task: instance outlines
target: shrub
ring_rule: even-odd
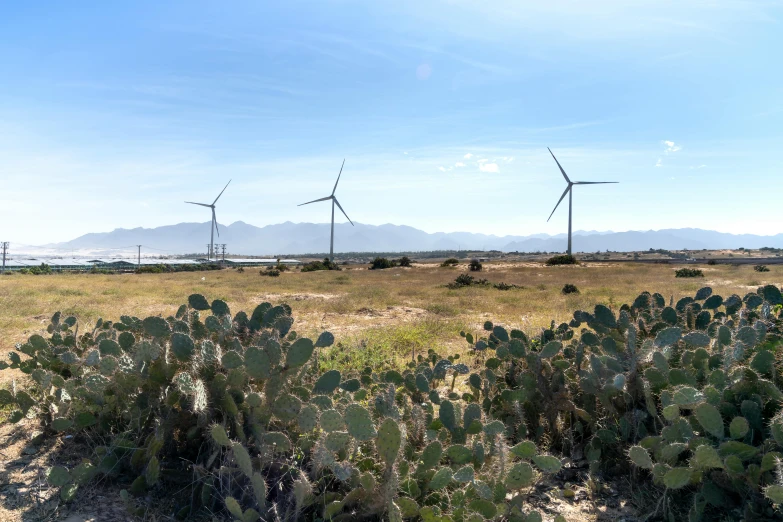
[[[449,258],[442,262],[440,266],[443,267],[454,267],[458,265],[459,264],[459,260],[455,258]]]
[[[326,270],[341,270],[337,264],[330,261],[329,258],[324,258],[324,261],[315,261],[308,263],[304,264],[301,269],[301,272],[308,272]]]
[[[568,283],[570,284],[565,284],[561,291],[561,293],[565,295],[572,294],[578,294],[580,293],[578,289],[575,285]]]
[[[270,266],[265,270],[260,270],[260,275],[265,276],[275,277],[279,277],[281,272],[277,269],[275,268]]]
[[[239,273],[244,273],[244,267],[239,266],[236,270]]]
[[[755,264],[754,269],[756,272],[769,272],[770,270],[767,266],[763,265],[756,265]]]
[[[507,284],[502,282],[498,283],[492,283],[486,279],[477,279],[466,273],[458,275],[454,282],[448,284],[447,287],[451,289],[457,289],[469,286],[491,286],[496,289],[503,291],[522,287],[512,284]]]
[[[675,271],[675,276],[678,278],[685,278],[702,277],[704,276],[702,270],[694,268],[683,268]]]
[[[125,315],[115,322],[99,320],[95,325],[81,325],[76,317],[54,314],[45,335],[34,334],[0,368],[29,374],[29,388],[0,389],[0,403],[13,423],[37,417],[44,433],[67,434],[91,446],[86,453],[66,456],[71,468],[55,464],[45,475],[65,503],[104,477],[131,485],[122,495],[132,512],[145,511],[134,499],[167,495],[182,508],[177,518],[196,520],[215,516],[237,520],[277,519],[280,508],[289,512],[285,520],[378,519],[402,520],[404,513],[432,514],[436,502],[438,518],[461,519],[466,509],[481,513],[481,519],[542,520],[526,505],[527,488],[561,472],[561,456],[572,455],[575,433],[581,442],[590,477],[598,475],[659,486],[665,520],[779,519],[783,490],[774,473],[783,447],[783,416],[777,356],[783,332],[783,320],[770,312],[783,303],[780,290],[770,284],[744,296],[720,297],[707,287],[669,307],[661,294],[643,293],[617,310],[598,304],[590,312],[575,310],[571,322],[535,331],[533,335],[485,321],[481,333],[460,332],[474,358],[463,363],[457,354],[447,358],[431,349],[401,369],[367,368],[355,377],[336,370],[322,371],[312,358],[316,349],[332,346],[335,337],[324,331],[315,342],[292,332],[291,307],[262,303],[251,312],[232,315],[227,303],[195,294],[171,316],[139,318]],[[465,383],[456,393],[456,379]]]
[[[386,258],[380,257],[376,257],[371,263],[369,269],[372,270],[387,269],[396,266],[396,264],[394,261],[390,261]]]
[[[412,263],[409,257],[405,256],[402,256],[398,261],[398,265],[401,267],[411,267],[411,263]]]
[[[717,265],[717,261],[713,259],[711,259],[707,261],[707,265],[712,266],[713,266]]]
[[[28,268],[24,268],[19,270],[19,274],[32,275],[51,275],[52,273],[50,266],[42,262],[40,266],[35,266]]]
[[[460,274],[455,280],[454,282],[450,284],[450,288],[459,288],[474,285],[475,278],[468,274]]]
[[[277,262],[274,268],[278,270],[280,272],[284,272],[290,270],[290,269],[289,265],[281,263],[281,259],[277,259]]]
[[[482,270],[483,266],[478,260],[474,259],[469,264],[469,270],[473,272],[477,272]]]
[[[546,262],[546,266],[567,265],[574,265],[579,264],[575,257],[567,254],[563,255],[559,255],[549,258]]]

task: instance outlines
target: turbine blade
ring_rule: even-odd
[[[583,184],[616,184],[620,182],[585,182],[577,181],[579,182],[574,182],[574,184],[582,185]]]
[[[185,203],[190,204],[192,204],[202,206],[209,208],[211,208],[211,205],[202,203],[199,203],[186,201]]]
[[[218,237],[220,236],[219,229],[216,219],[215,211],[213,207],[212,215],[213,213],[213,215],[212,219],[214,228],[217,233]]]
[[[566,195],[571,188],[571,187],[570,183],[569,186],[566,188],[561,197],[558,201],[552,212],[547,220],[548,221],[550,220],[555,211]]]
[[[324,201],[328,200],[333,198],[333,196],[330,196],[326,197],[318,199],[312,201],[297,205],[297,206],[301,206],[317,202]]]
[[[344,159],[339,172],[337,180],[333,189],[332,196],[333,196],[335,192],[343,169],[345,161],[345,159]]]
[[[221,192],[213,202],[213,206],[221,196],[229,184],[230,184],[231,180],[229,180],[229,181]]]
[[[569,179],[564,170],[557,159],[552,152],[548,147],[548,149],[553,158],[556,162],[561,172],[565,179],[568,183],[571,183],[570,179]]]
[[[339,201],[335,198],[334,197],[334,201],[342,212],[352,225],[353,226],[355,226],[347,215],[344,210],[339,203]]]

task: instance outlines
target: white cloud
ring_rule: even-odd
[[[690,169],[692,170],[697,169],[701,169],[707,167],[707,165],[701,164],[702,165],[695,166],[691,166]]]
[[[503,157],[502,159],[507,163],[511,163],[514,159],[514,157]]]
[[[464,159],[469,159],[473,157],[473,154],[472,153],[468,153],[464,155]]]
[[[666,147],[665,151],[664,149],[664,154],[667,154],[676,152],[682,149],[681,145],[676,145],[673,141],[665,140],[662,142]]]
[[[655,166],[656,167],[660,167],[662,166],[662,162],[661,158],[658,158],[657,162]]]
[[[458,168],[461,167],[465,167],[466,165],[465,163],[461,162],[457,162],[454,166]]]
[[[438,169],[443,172],[446,172],[446,170],[443,166],[439,166]]]
[[[482,159],[484,158],[478,160],[479,165],[480,164],[485,163],[490,160],[486,159]]]
[[[490,172],[495,173],[499,172],[499,166],[495,163],[482,163],[479,167],[482,172]]]
[[[402,153],[405,155],[408,155],[408,152],[406,151]]]

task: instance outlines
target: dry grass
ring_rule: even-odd
[[[260,301],[287,302],[293,309],[298,333],[310,336],[326,329],[334,333],[342,347],[324,361],[327,365],[350,366],[381,364],[410,357],[410,352],[434,348],[446,353],[463,347],[460,330],[477,331],[486,320],[530,331],[571,319],[574,309],[591,310],[597,302],[617,307],[647,289],[677,299],[709,284],[721,295],[748,293],[762,283],[782,284],[783,267],[771,266],[769,272],[755,273],[752,266],[701,266],[705,278],[675,279],[674,266],[642,264],[585,264],[581,266],[544,267],[541,263],[485,263],[484,271],[476,275],[497,282],[514,284],[524,287],[503,292],[489,287],[471,287],[454,290],[445,288],[466,266],[449,269],[430,264],[376,271],[354,268],[338,272],[284,273],[278,278],[260,277],[256,270],[166,274],[124,275],[65,274],[48,276],[7,276],[0,278],[0,350],[3,354],[34,333],[44,329],[54,311],[76,315],[84,325],[92,325],[99,317],[116,320],[122,312],[141,317],[172,314],[190,293],[203,293],[208,299],[223,298],[234,311],[251,311]],[[566,282],[578,286],[580,294],[564,296],[560,291]]]

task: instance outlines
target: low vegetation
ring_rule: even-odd
[[[701,269],[693,268],[689,268],[685,268],[677,269],[675,272],[675,277],[680,278],[685,278],[704,277],[703,271]]]
[[[568,283],[563,286],[561,293],[564,295],[575,294],[579,294],[579,291],[577,287],[573,284]]]
[[[477,272],[482,271],[483,267],[482,263],[475,259],[469,263],[468,267],[471,272]]]
[[[440,266],[445,268],[448,267],[455,267],[459,264],[459,260],[455,258],[448,258],[442,262]]]
[[[301,272],[308,272],[330,270],[341,270],[338,264],[333,262],[329,260],[330,259],[325,257],[323,261],[315,261],[304,264],[301,268]]]
[[[710,286],[668,305],[663,295],[646,292],[616,309],[598,304],[589,312],[576,309],[570,322],[529,333],[485,321],[481,332],[462,332],[468,355],[444,357],[432,349],[409,362],[403,370],[324,370],[318,361],[333,349],[334,335],[324,331],[314,342],[295,333],[291,307],[262,303],[250,313],[231,313],[225,301],[194,294],[172,316],[139,318],[127,315],[90,326],[56,312],[44,335],[32,335],[1,367],[30,375],[31,387],[0,391],[0,405],[9,410],[11,423],[36,417],[47,432],[71,435],[92,449],[70,465],[54,464],[45,475],[66,503],[102,477],[127,485],[121,496],[132,514],[141,514],[160,496],[175,496],[180,520],[223,511],[236,520],[352,520],[364,518],[443,520],[542,520],[529,503],[529,491],[538,481],[564,473],[564,458],[581,447],[591,483],[632,476],[656,495],[647,513],[668,520],[743,520],[779,518],[783,494],[778,459],[783,456],[783,384],[777,354],[783,338],[783,296],[778,288],[769,284],[744,295],[717,296]]]
[[[507,284],[503,282],[497,283],[493,283],[486,279],[478,279],[466,273],[467,274],[462,274],[457,277],[454,282],[448,284],[447,287],[451,289],[457,289],[470,286],[480,286],[491,287],[500,290],[508,290],[522,287],[512,284]]]
[[[759,272],[768,272],[770,271],[768,267],[764,265],[755,265],[754,267],[754,271]]]
[[[145,274],[176,273],[174,272],[196,272],[218,270],[224,269],[220,264],[214,263],[182,264],[171,265],[163,263],[154,265],[148,265],[142,266],[136,269],[136,273]]]
[[[569,265],[577,265],[578,263],[577,259],[571,255],[566,254],[562,255],[558,255],[550,258],[546,261],[546,266]]]

